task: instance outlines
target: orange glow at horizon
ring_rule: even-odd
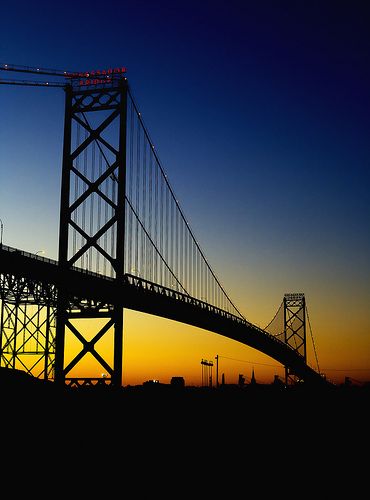
[[[124,308],[122,378],[122,386],[140,385],[145,381],[155,379],[165,384],[169,384],[172,377],[183,377],[187,386],[199,386],[206,382],[202,380],[202,359],[212,363],[211,375],[213,387],[217,382],[217,366],[219,384],[224,376],[225,384],[237,384],[241,374],[248,384],[253,372],[258,383],[272,383],[277,375],[283,381],[285,377],[285,368],[272,358],[246,345],[218,334],[178,322],[130,310]],[[315,314],[311,313],[306,325],[306,337],[307,361],[310,366],[323,374],[334,383],[344,383],[346,376],[356,382],[366,382],[370,380],[370,372],[368,352],[368,329],[366,311],[346,322],[334,322],[332,317],[320,310]],[[66,374],[66,378],[98,378],[109,376],[109,366],[113,371],[114,339],[114,331],[112,326],[93,344],[98,360],[93,353],[85,352],[83,344],[68,327],[65,331],[65,368],[74,365]],[[109,319],[73,319],[71,323],[86,343],[96,338],[100,331]],[[21,359],[21,349],[14,367],[23,370],[27,369],[21,364],[26,358],[29,366],[36,365],[32,375],[41,377],[44,362],[39,359],[42,353]],[[351,332],[346,328],[347,323],[352,325]],[[262,311],[254,311],[256,315],[262,316]],[[330,304],[330,310],[335,311],[334,304]],[[356,342],[352,342],[354,331],[356,335]]]

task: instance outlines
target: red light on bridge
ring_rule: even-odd
[[[82,72],[68,73],[65,75],[69,78],[100,78],[104,77],[109,78],[114,75],[118,75],[123,74],[127,72],[127,69],[124,67],[119,67],[115,68],[111,68],[102,70],[95,70],[86,72]]]
[[[112,79],[110,78],[106,78],[108,79],[90,79],[80,80],[79,82],[79,86],[87,86],[101,84],[107,84],[112,82]]]

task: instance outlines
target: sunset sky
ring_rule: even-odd
[[[370,7],[363,1],[185,1],[146,0],[50,2],[22,0],[1,6],[0,62],[75,71],[125,66],[130,86],[160,159],[193,232],[229,296],[249,321],[265,328],[281,304],[285,292],[305,292],[311,328],[307,328],[308,363],[317,369],[311,333],[321,371],[330,379],[341,384],[347,376],[359,381],[370,380]],[[0,218],[3,223],[3,243],[32,252],[44,251],[46,257],[57,258],[64,105],[64,90],[0,85]],[[138,384],[153,378],[168,384],[172,376],[183,376],[187,384],[201,385],[201,359],[212,360],[219,354],[219,371],[229,383],[236,383],[240,373],[249,381],[253,369],[258,382],[271,382],[275,374],[283,376],[283,368],[274,360],[246,346],[216,334],[159,318],[124,310],[123,385]],[[27,79],[27,75],[0,73],[0,78]],[[84,368],[91,377],[95,373],[86,360]]]

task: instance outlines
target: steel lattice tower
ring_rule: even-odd
[[[16,276],[10,274],[0,274],[0,297],[1,301],[0,316],[0,366],[13,369],[20,369],[30,375],[46,380],[54,378],[56,298],[57,294],[56,287],[40,280],[35,280],[25,277]]]
[[[84,88],[74,84],[66,86],[64,136],[60,217],[59,248],[59,266],[66,271],[76,267],[88,273],[93,271],[110,277],[115,280],[122,280],[124,272],[125,194],[126,170],[126,126],[127,104],[127,79],[113,79],[111,84]],[[84,297],[76,297],[65,288],[58,292],[56,336],[55,381],[59,383],[71,383],[80,377],[73,376],[74,370],[87,356],[104,371],[101,377],[105,382],[119,387],[122,383],[123,328],[123,306],[120,300],[110,303],[88,300]],[[97,348],[108,337],[113,349],[107,354]],[[67,348],[68,341],[78,345],[73,354]],[[89,383],[89,377],[84,377],[81,383]],[[85,330],[88,322],[90,331]]]

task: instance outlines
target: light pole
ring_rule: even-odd
[[[213,362],[202,359],[201,361],[202,369],[202,387],[204,384],[204,379],[206,380],[206,384],[210,387],[212,387],[212,372]]]
[[[2,247],[3,233],[4,226],[2,221],[0,218],[0,247]]]
[[[219,382],[218,373],[218,369],[219,355],[217,355],[215,356],[216,362],[216,387],[219,388]]]

